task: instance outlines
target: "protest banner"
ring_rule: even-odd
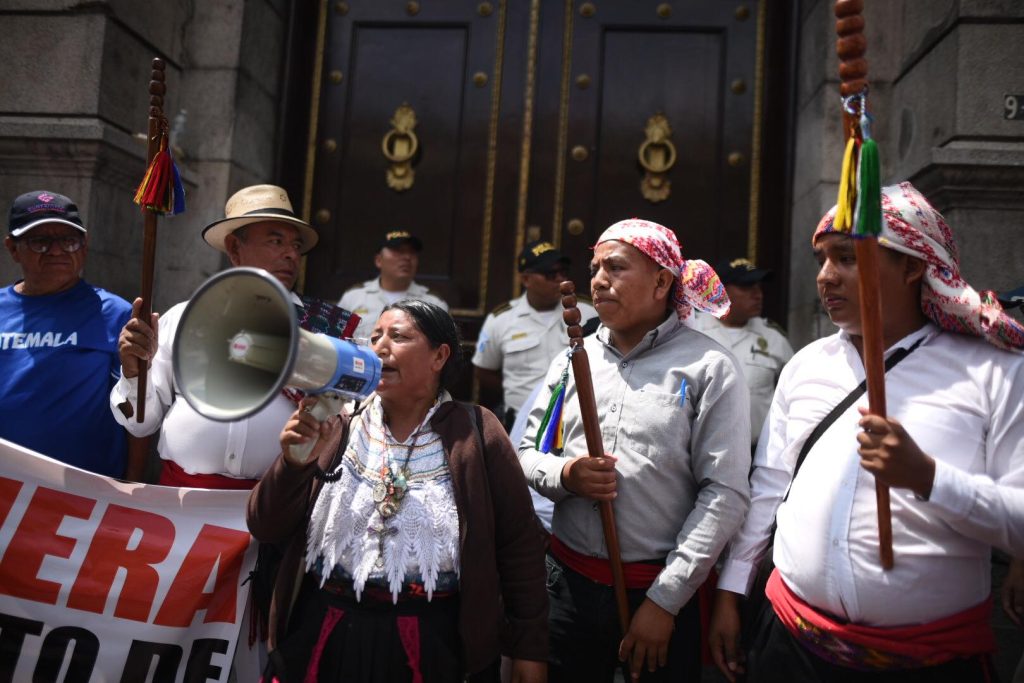
[[[246,492],[173,488],[121,482],[71,467],[0,439],[0,681],[139,682],[227,681],[237,641],[245,642],[248,629],[243,617],[248,587],[242,585],[255,563],[255,549],[245,523]]]

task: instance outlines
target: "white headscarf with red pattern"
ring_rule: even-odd
[[[880,245],[925,261],[927,268],[922,288],[921,307],[927,317],[946,330],[980,337],[997,347],[1005,349],[1024,349],[1024,326],[1005,313],[992,291],[977,292],[961,277],[958,251],[951,231],[941,214],[908,181],[900,184],[882,188],[883,225],[878,240]],[[821,234],[836,232],[833,224],[836,210],[834,206],[820,221],[812,239],[813,244]]]
[[[693,307],[719,318],[725,316],[729,312],[730,301],[723,285],[712,267],[702,260],[687,260],[682,257],[679,241],[672,230],[654,222],[636,218],[618,222],[607,228],[594,245],[613,240],[630,244],[661,266],[672,272],[675,277],[675,285],[672,292],[672,300],[679,319],[685,320],[691,315]]]

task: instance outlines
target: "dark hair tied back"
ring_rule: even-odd
[[[384,307],[382,313],[391,310],[400,310],[406,313],[413,321],[415,325],[427,338],[434,349],[444,344],[449,346],[450,354],[440,373],[440,386],[444,389],[450,389],[460,376],[464,366],[464,361],[461,344],[462,339],[454,319],[443,309],[435,304],[415,299],[404,299]]]

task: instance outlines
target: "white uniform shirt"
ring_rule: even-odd
[[[117,407],[127,399],[133,407],[137,406],[137,378],[128,379],[123,376],[111,391],[110,402],[114,418],[134,436],[147,436],[160,430],[158,449],[161,458],[173,461],[189,474],[214,474],[243,479],[259,479],[280,453],[279,435],[296,406],[292,401],[279,394],[261,411],[246,419],[230,422],[213,421],[198,414],[179,393],[173,377],[172,350],[177,327],[187,302],[182,302],[172,307],[161,316],[158,324],[159,346],[148,372],[145,421],[139,424],[134,417],[127,419]],[[301,306],[301,300],[293,293],[293,302]]]
[[[865,378],[861,360],[845,332],[819,340],[800,351],[784,369],[754,461],[751,507],[743,526],[729,546],[718,587],[740,593],[749,591],[777,509],[774,561],[786,584],[801,598],[818,609],[854,623],[880,627],[928,623],[977,605],[990,596],[990,552],[993,545],[1016,557],[1024,556],[1024,354],[1001,351],[978,339],[942,331],[931,323],[892,346],[906,348],[923,337],[922,344],[886,374],[887,412],[904,426],[921,449],[937,461],[930,501],[919,501],[908,489],[891,489],[894,568],[884,572],[879,566],[874,478],[860,466],[857,452],[858,406],[867,406],[865,395],[827,430],[807,455],[786,502],[780,504],[802,445],[818,422]]]
[[[482,327],[472,363],[479,368],[501,372],[504,403],[507,409],[520,410],[533,389],[544,377],[554,357],[567,348],[569,342],[562,316],[563,309],[560,305],[549,311],[539,311],[530,306],[525,294],[510,301],[509,306],[487,316]],[[581,325],[597,315],[593,306],[579,301],[578,305],[582,318]]]
[[[378,318],[386,306],[403,299],[416,299],[436,304],[448,312],[449,308],[446,302],[430,292],[425,286],[412,282],[406,292],[390,292],[382,289],[378,278],[366,281],[360,286],[352,288],[345,292],[337,305],[358,315],[361,319],[358,326],[353,334],[353,338],[369,338]]]
[[[744,326],[736,328],[727,326],[710,314],[698,313],[695,317],[694,327],[709,336],[730,351],[740,363],[750,392],[751,443],[756,444],[769,408],[782,367],[793,357],[793,350],[786,337],[763,318],[751,318]]]

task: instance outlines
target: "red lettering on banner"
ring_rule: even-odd
[[[206,609],[204,623],[219,622],[235,624],[236,616],[237,589],[242,561],[250,540],[249,532],[208,525],[203,526],[182,563],[154,621],[156,625],[185,627],[191,624],[196,612],[201,609]],[[203,590],[216,565],[217,571],[213,592],[207,594]]]
[[[23,482],[3,477],[0,477],[0,526],[4,523],[16,499],[18,494],[23,486]]]
[[[150,512],[110,504],[97,529],[69,596],[67,606],[74,609],[102,613],[118,570],[123,567],[127,573],[113,616],[143,622],[148,620],[154,598],[161,577],[155,566],[166,558],[173,544],[176,529],[170,519]],[[143,533],[136,547],[130,550],[127,545],[136,529]]]
[[[65,517],[88,519],[97,501],[79,496],[46,488],[39,487],[34,494],[0,563],[0,593],[44,603],[55,604],[61,587],[59,583],[38,579],[37,574],[46,555],[67,558],[73,553],[76,542],[74,538],[58,535],[57,530]]]

